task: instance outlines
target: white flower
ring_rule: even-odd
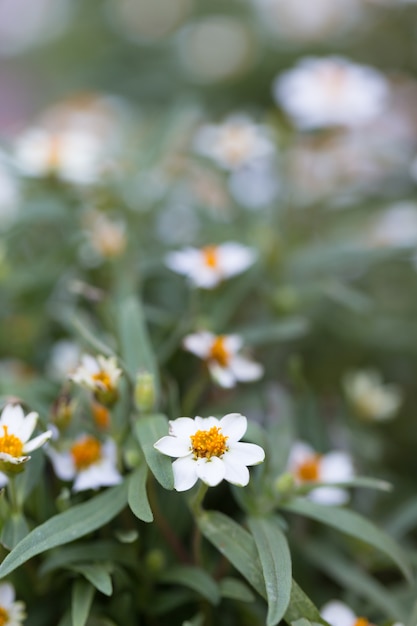
[[[367,235],[367,240],[370,244],[375,246],[398,247],[415,247],[417,244],[417,204],[413,202],[405,202],[396,203],[379,215],[376,220],[372,225],[370,230]]]
[[[75,343],[67,339],[63,339],[56,342],[52,347],[47,368],[49,375],[55,380],[64,380],[68,378],[76,368],[79,362],[80,356],[80,347]]]
[[[241,337],[237,335],[216,335],[207,331],[201,331],[201,332],[189,335],[184,338],[183,344],[186,349],[207,362],[210,373],[215,381],[221,386],[227,388],[234,387],[237,381],[246,382],[253,381],[259,379],[263,373],[263,367],[259,364],[252,361],[245,357],[238,354],[243,345],[243,341]]]
[[[198,479],[210,486],[216,486],[224,479],[233,484],[241,486],[247,485],[250,477],[247,467],[263,462],[265,454],[263,450],[259,445],[239,441],[246,431],[247,427],[247,418],[239,413],[232,413],[224,416],[220,420],[214,417],[203,418],[198,416],[193,419],[184,416],[169,422],[169,435],[161,438],[153,446],[162,453],[172,457],[178,457],[173,463],[174,484],[176,491],[184,491],[192,488]]]
[[[106,404],[110,403],[117,399],[117,382],[123,371],[117,367],[117,361],[115,357],[105,357],[100,355],[96,358],[89,355],[82,355],[81,364],[69,377],[72,381],[93,391],[99,400]]]
[[[35,127],[27,130],[17,139],[15,149],[15,158],[18,166],[25,175],[32,177],[42,177],[54,175],[65,181],[78,184],[86,184],[93,183],[99,178],[104,165],[103,158],[103,147],[99,138],[93,134],[86,131],[76,130],[51,131],[47,128]]]
[[[332,626],[373,626],[365,617],[357,617],[353,611],[345,604],[339,601],[330,601],[321,609],[321,617]]]
[[[235,114],[230,116],[221,124],[210,124],[204,125],[197,131],[194,141],[194,146],[197,152],[214,160],[219,166],[229,170],[235,170],[260,158],[273,154],[274,146],[268,135],[266,127],[256,124],[246,115]]]
[[[189,247],[182,250],[169,253],[165,258],[166,265],[172,270],[187,277],[195,286],[210,289],[214,288],[222,281],[244,271],[256,261],[256,251],[239,243],[230,242],[217,245],[210,245],[200,249]]]
[[[14,587],[8,582],[0,584],[0,622],[1,626],[21,626],[21,625],[26,617],[25,608],[25,604],[20,601],[15,601],[15,592]]]
[[[358,416],[371,421],[384,421],[393,418],[397,412],[402,402],[402,393],[399,387],[394,384],[383,384],[381,376],[379,372],[372,370],[363,370],[347,374],[344,380],[344,388],[348,399],[352,405]]]
[[[126,233],[126,223],[109,219],[106,215],[95,212],[90,216],[87,233],[90,243],[93,248],[101,257],[108,258],[116,257],[122,254],[126,247],[127,242]]]
[[[30,459],[29,453],[44,445],[48,439],[52,436],[52,432],[48,430],[32,439],[30,438],[36,426],[38,417],[38,413],[32,412],[25,416],[21,406],[9,404],[5,406],[0,417],[0,469],[5,472],[12,472],[21,471],[22,467],[20,467]]]
[[[232,173],[229,179],[228,184],[231,195],[241,206],[251,209],[257,209],[265,207],[271,204],[277,197],[280,187],[276,169],[272,159],[260,159]]]
[[[293,445],[289,455],[288,466],[288,470],[294,477],[299,484],[305,484],[317,482],[328,483],[335,483],[349,481],[354,475],[352,460],[348,453],[341,451],[335,451],[324,454],[318,454],[310,445],[300,441],[296,441]],[[330,505],[338,505],[347,502],[349,495],[347,491],[340,488],[323,486],[309,492],[308,497],[312,500],[321,504]]]
[[[82,491],[88,489],[96,489],[102,486],[109,486],[121,483],[122,477],[117,468],[117,448],[115,443],[111,438],[103,442],[90,435],[83,434],[74,442],[69,451],[60,451],[50,448],[48,452],[56,474],[60,479],[65,481],[74,480],[73,491]]]
[[[300,129],[310,129],[333,126],[357,126],[369,121],[378,115],[385,106],[389,90],[387,81],[381,73],[370,67],[356,64],[342,57],[333,56],[325,58],[308,57],[301,60],[296,67],[278,76],[273,85],[274,98],[290,116]]]
[[[16,219],[19,209],[19,189],[17,180],[5,165],[0,161],[0,232],[4,231],[12,225]],[[0,152],[0,160],[2,158],[2,154]]]

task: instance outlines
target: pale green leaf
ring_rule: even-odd
[[[253,602],[255,598],[254,595],[248,586],[242,581],[238,579],[231,577],[225,577],[219,582],[220,592],[222,597],[240,601],[245,602]]]
[[[115,351],[100,339],[94,335],[94,333],[89,329],[84,321],[78,317],[74,317],[72,320],[72,324],[75,330],[80,337],[96,352],[105,356],[115,356]]]
[[[153,514],[149,504],[146,488],[147,473],[148,469],[146,465],[143,462],[132,474],[129,478],[128,487],[128,504],[134,515],[143,521],[148,522],[153,522]]]
[[[155,477],[162,486],[167,489],[174,489],[174,482],[171,459],[154,448],[154,443],[162,437],[168,435],[168,421],[166,417],[159,414],[139,418],[136,422],[135,427],[135,432],[144,454],[147,463]]]
[[[108,564],[86,564],[73,565],[69,568],[73,571],[82,574],[85,578],[88,581],[99,591],[107,596],[111,596],[113,590],[110,572],[111,568]]]
[[[0,539],[0,543],[9,550],[12,550],[22,539],[28,535],[29,529],[25,516],[21,513],[12,513],[8,519],[5,522],[3,526]]]
[[[85,626],[89,615],[94,595],[94,588],[90,584],[83,580],[76,580],[73,585],[72,590],[72,600],[71,604],[72,622],[72,626]]]
[[[136,559],[130,548],[122,545],[118,542],[106,540],[98,540],[100,541],[82,542],[72,545],[62,546],[51,552],[39,568],[39,575],[43,575],[47,573],[63,567],[67,567],[72,564],[85,562],[86,558],[86,553],[91,561],[107,561],[120,563],[127,566],[134,567],[136,563]]]
[[[354,512],[346,509],[330,506],[323,506],[309,500],[300,498],[297,498],[289,502],[282,504],[282,508],[288,511],[309,517],[315,520],[333,527],[340,531],[367,543],[388,556],[394,561],[407,579],[411,581],[412,577],[409,564],[403,551],[395,541],[371,522]]]
[[[246,345],[254,346],[269,345],[275,342],[292,340],[304,335],[309,331],[309,323],[306,318],[298,317],[293,317],[271,324],[265,324],[252,327],[236,329],[236,332],[243,337]]]
[[[254,538],[262,568],[265,582],[268,605],[267,626],[272,626],[278,623],[284,616],[290,601],[292,581],[292,569],[291,556],[286,538],[275,518],[263,518],[251,517],[248,521],[250,530]]]
[[[187,566],[175,566],[170,568],[160,577],[160,581],[165,583],[178,584],[185,586],[195,591],[208,600],[211,604],[216,605],[220,602],[220,593],[217,583],[203,570],[197,567]]]
[[[107,490],[84,503],[75,506],[66,511],[51,518],[33,530],[21,541],[16,546],[0,565],[0,578],[6,576],[32,557],[53,548],[75,540],[103,526],[116,516],[126,505],[127,501],[127,485],[123,483]]]
[[[285,620],[287,623],[291,623],[300,619],[305,618],[312,622],[326,625],[325,621],[321,619],[320,612],[310,599],[293,579],[290,603],[285,616]]]

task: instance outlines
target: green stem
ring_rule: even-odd
[[[206,494],[208,489],[208,485],[202,482],[201,482],[198,490],[194,498],[190,503],[191,509],[195,517],[200,516],[203,512],[202,503]]]
[[[9,478],[7,486],[8,497],[12,513],[20,513],[21,509],[18,499],[15,481],[15,476],[9,474]]]

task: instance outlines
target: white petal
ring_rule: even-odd
[[[324,606],[321,611],[321,615],[324,620],[328,622],[332,626],[353,626],[357,618],[353,611],[347,606],[343,603],[338,601],[331,601]]]
[[[100,368],[96,359],[90,355],[86,354],[84,354],[81,359],[82,365],[87,371],[90,374],[97,374],[100,370]]]
[[[297,471],[300,466],[311,459],[311,458],[316,456],[315,450],[308,444],[301,441],[294,442],[290,451],[288,462],[287,466],[289,471],[293,473]]]
[[[72,455],[68,452],[59,452],[55,450],[50,446],[47,453],[52,463],[54,470],[55,474],[62,480],[67,481],[73,479],[76,473],[76,469],[74,463]]]
[[[239,441],[245,433],[247,429],[247,418],[239,413],[231,413],[226,415],[220,420],[220,424],[222,429],[222,434],[228,437],[228,444]]]
[[[224,346],[226,350],[229,354],[234,354],[242,348],[243,344],[243,338],[239,335],[234,334],[232,335],[224,335]]]
[[[212,377],[221,387],[226,388],[231,388],[235,386],[236,381],[235,377],[229,368],[225,368],[220,366],[214,362],[210,362],[208,366],[210,373]]]
[[[180,251],[176,251],[169,253],[165,256],[165,263],[168,268],[176,272],[181,274],[188,275],[194,266],[196,262],[198,262],[200,254],[198,250],[194,248],[186,248]]]
[[[204,418],[200,416],[196,416],[194,421],[195,425],[195,430],[194,432],[198,430],[209,430],[214,427],[219,427],[220,425],[220,421],[216,418],[212,416],[206,417]]]
[[[208,267],[204,264],[200,264],[200,266],[196,265],[192,269],[189,273],[189,278],[196,286],[201,287],[207,289],[211,289],[217,286],[221,282],[223,278],[223,274],[220,268],[214,268]]]
[[[241,486],[245,486],[248,484],[250,477],[249,471],[245,465],[241,463],[239,459],[229,454],[225,454],[222,459],[226,470],[225,475],[225,479],[229,482],[236,485]]]
[[[230,360],[229,366],[234,375],[237,380],[244,382],[248,382],[260,379],[262,377],[264,370],[261,365],[242,356],[236,355]]]
[[[74,482],[73,489],[74,492],[90,489],[96,489],[102,486],[111,486],[120,483],[122,479],[121,475],[110,461],[104,458],[102,461],[92,465],[88,468],[79,472]]]
[[[215,338],[213,334],[207,331],[203,331],[198,333],[197,333],[186,336],[183,341],[184,348],[190,352],[203,359],[205,359],[209,356],[211,347]]]
[[[19,405],[7,405],[4,409],[1,416],[0,421],[0,426],[7,426],[9,434],[12,434],[20,438],[21,431],[24,429],[25,416],[22,407]],[[34,420],[31,418],[31,422]],[[1,431],[1,435],[3,434]]]
[[[320,464],[320,482],[341,482],[350,480],[354,476],[353,464],[351,456],[345,452],[337,451],[323,455]]]
[[[0,472],[0,489],[4,487],[7,483],[8,481],[8,477],[2,472]]]
[[[15,457],[7,453],[1,452],[0,453],[0,461],[3,461],[9,463],[13,465],[19,465],[28,461],[31,457],[29,456],[25,456]]]
[[[23,452],[26,454],[31,452],[39,448],[47,442],[52,436],[52,430],[49,430],[36,437],[26,443],[23,447]]]
[[[210,486],[216,486],[224,479],[226,470],[223,461],[218,457],[215,456],[210,459],[198,459],[195,463],[197,476],[205,483]]]
[[[197,481],[198,477],[196,472],[197,466],[191,455],[178,459],[172,463],[172,467],[174,478],[174,486],[177,492],[185,491],[193,487]]]
[[[220,245],[218,248],[219,265],[222,267],[223,275],[227,277],[240,273],[247,269],[256,260],[257,254],[255,250],[241,244],[233,242],[228,242]]]
[[[21,425],[20,430],[18,435],[23,443],[27,442],[30,438],[36,426],[38,418],[38,413],[34,412],[30,412],[25,418]]]
[[[6,610],[13,603],[15,596],[15,591],[13,586],[9,583],[5,582],[5,583],[0,584],[0,606],[3,606]]]
[[[169,434],[176,437],[180,438],[181,437],[187,439],[196,432],[195,420],[187,417],[180,417],[175,420],[171,420],[169,423]]]
[[[231,444],[227,453],[228,456],[233,457],[233,462],[239,462],[245,465],[255,465],[260,463],[264,461],[265,455],[263,448],[258,445],[252,443],[236,442]]]
[[[348,491],[340,488],[332,487],[320,487],[313,490],[308,494],[308,498],[315,502],[323,505],[334,506],[338,506],[344,504],[348,501],[350,496]]]
[[[191,443],[189,439],[180,438],[169,436],[164,436],[155,443],[154,446],[158,451],[166,455],[173,457],[182,457],[186,456],[190,453],[190,449]]]

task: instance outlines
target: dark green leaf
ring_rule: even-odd
[[[153,522],[153,514],[149,504],[146,488],[147,473],[148,469],[146,465],[143,462],[132,474],[129,478],[128,487],[128,504],[134,515],[143,521],[148,522]]]
[[[73,585],[72,592],[72,626],[85,626],[89,615],[94,595],[94,589],[90,584],[83,580],[76,580]]]
[[[219,584],[221,596],[225,598],[228,598],[244,602],[253,602],[255,598],[254,595],[248,586],[242,581],[238,579],[230,577],[226,577],[221,580]]]
[[[26,519],[22,513],[14,513],[4,523],[1,534],[0,543],[9,550],[12,550],[22,539],[28,535],[29,529]]]
[[[70,569],[81,574],[100,592],[108,596],[112,596],[112,582],[109,570],[111,569],[108,564],[103,565],[93,564],[81,564],[79,565],[73,565]]]
[[[197,592],[215,605],[219,603],[220,599],[219,589],[217,583],[203,570],[197,567],[187,566],[177,566],[169,568],[160,578],[160,581],[165,583],[178,584],[185,586]]]
[[[153,447],[155,442],[162,437],[168,435],[168,421],[166,417],[159,414],[139,418],[136,422],[135,429],[137,438],[141,446],[147,463],[155,477],[162,486],[167,489],[174,489],[174,480],[172,470],[172,460],[158,451]]]

